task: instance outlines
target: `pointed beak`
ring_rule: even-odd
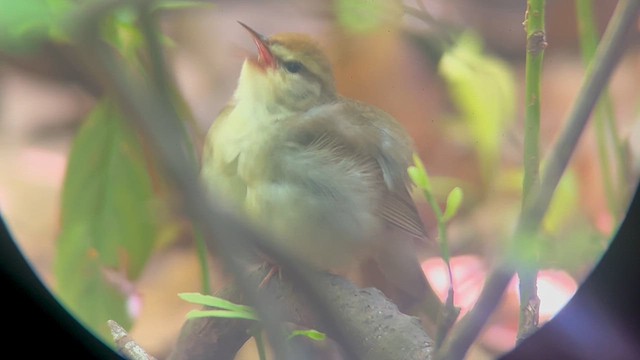
[[[253,39],[258,51],[258,56],[257,63],[260,67],[264,69],[271,68],[275,68],[277,63],[275,58],[269,49],[267,45],[267,39],[262,35],[257,32],[242,22],[238,21],[238,23],[242,26],[249,32]]]

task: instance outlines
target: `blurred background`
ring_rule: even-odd
[[[520,209],[523,147],[525,36],[523,24],[527,2],[508,0],[376,0],[364,6],[357,0],[307,1],[233,1],[213,1],[211,6],[176,11],[163,15],[163,30],[169,39],[168,52],[174,77],[197,122],[201,137],[232,95],[244,57],[255,51],[250,37],[237,23],[238,19],[266,36],[281,32],[303,32],[314,36],[330,55],[340,94],[378,106],[398,119],[413,136],[417,150],[433,180],[437,197],[443,201],[451,188],[461,186],[465,198],[459,214],[448,226],[457,303],[466,311],[474,302],[488,269],[504,247]],[[82,122],[96,101],[79,86],[35,75],[0,59],[0,209],[23,252],[46,284],[56,289],[53,262],[59,230],[61,192],[71,143]],[[637,182],[640,160],[640,22],[608,90],[625,163],[624,181],[615,182],[615,205],[606,190],[598,150],[598,129],[591,122],[558,189],[542,231],[539,288],[542,321],[548,320],[571,296],[601,256],[621,220]],[[131,335],[151,353],[162,359],[170,351],[187,311],[193,308],[175,296],[178,292],[199,291],[201,279],[192,240],[177,226],[160,243],[131,292],[131,310],[135,318]],[[554,141],[574,101],[586,73],[577,30],[575,1],[549,1],[547,5],[547,38],[542,81],[541,149],[543,156]],[[474,359],[492,358],[514,346],[517,327],[517,282],[513,282],[502,305],[469,356]],[[436,246],[425,251],[423,269],[444,299],[448,285],[445,271]],[[605,28],[616,1],[595,0],[595,11],[599,34]],[[419,192],[415,197],[433,239],[437,236],[434,217]],[[604,168],[615,167],[615,154],[607,155]],[[251,345],[238,358],[255,358]],[[214,287],[220,275],[213,271]]]

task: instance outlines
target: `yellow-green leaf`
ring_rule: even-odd
[[[426,175],[426,173],[422,172],[420,169],[414,166],[410,166],[407,170],[409,176],[412,181],[418,188],[422,190],[426,190],[429,188],[429,184]]]
[[[443,221],[446,222],[448,221],[456,215],[459,209],[463,199],[463,192],[460,187],[456,187],[452,189],[447,198],[445,211],[443,215]]]
[[[248,306],[237,304],[221,298],[209,295],[205,295],[198,293],[179,293],[178,296],[182,299],[188,302],[195,304],[218,308],[226,310],[240,311],[249,312],[253,312],[252,308]]]
[[[207,317],[226,318],[240,319],[253,320],[259,320],[254,313],[238,311],[222,310],[193,310],[186,314],[187,319],[190,319]]]
[[[421,160],[418,155],[414,153],[413,156],[414,166],[410,166],[407,170],[409,176],[412,181],[419,189],[431,192],[431,186],[428,174]]]
[[[338,0],[333,2],[335,8],[334,10],[339,24],[349,31],[357,33],[365,33],[373,31],[383,26],[398,25],[402,18],[403,13],[402,8],[402,3],[398,0],[372,0],[368,1],[356,0]]]
[[[303,336],[316,341],[322,341],[326,339],[326,334],[323,333],[316,330],[310,329],[306,330],[295,330],[289,335],[288,339],[290,339],[297,336]]]
[[[467,140],[477,151],[483,173],[486,179],[493,178],[499,159],[499,154],[507,127],[514,120],[516,91],[514,76],[507,64],[499,59],[484,52],[479,38],[470,33],[466,33],[461,36],[453,47],[445,52],[439,64],[439,72],[446,82],[452,100],[458,109],[461,117],[467,126]]]

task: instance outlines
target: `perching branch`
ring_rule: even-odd
[[[351,334],[356,334],[357,341],[353,342],[354,356],[348,358],[377,360],[392,359],[404,360],[421,359],[430,360],[434,342],[425,333],[418,319],[404,314],[379,291],[375,289],[359,289],[344,278],[326,273],[319,273],[314,281],[334,305],[335,310],[340,319],[338,326]],[[169,360],[190,360],[207,359],[232,360],[239,349],[249,338],[248,330],[254,325],[253,321],[215,318],[188,319],[182,329],[176,346]],[[286,314],[286,320],[301,326],[326,332],[329,337],[341,343],[340,335],[330,328],[326,328],[324,323],[299,289],[290,286],[285,272],[282,279],[273,276],[261,291],[270,292],[272,296],[281,299],[278,303],[280,312]],[[232,284],[216,295],[236,303],[244,303],[246,299],[236,286]],[[263,279],[267,272],[265,268],[258,268],[247,275],[256,280]]]
[[[600,94],[606,86],[613,71],[623,54],[628,33],[633,26],[640,9],[640,0],[621,0],[618,4],[596,53],[562,133],[549,155],[547,165],[544,170],[540,186],[530,196],[529,205],[522,210],[513,238],[535,233],[542,221],[561,176],[564,171]],[[459,324],[438,354],[438,358],[447,359],[462,359],[500,300],[515,270],[512,262],[506,260],[492,271],[485,284],[476,306]]]

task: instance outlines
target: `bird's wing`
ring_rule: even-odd
[[[406,170],[411,163],[412,153],[412,143],[410,138],[401,126],[389,115],[382,111],[362,103],[345,100],[339,103],[325,106],[309,114],[301,122],[301,138],[310,138],[309,143],[324,148],[330,148],[335,157],[352,157],[351,164],[378,176],[376,189],[380,196],[378,214],[390,224],[418,238],[426,238],[426,232],[419,214],[410,195],[411,183]],[[312,134],[322,134],[322,138],[314,138]]]
[[[369,206],[363,205],[364,201],[352,209],[358,213],[369,212],[381,228],[374,229],[382,233],[371,234],[379,240],[374,256],[378,269],[398,292],[397,303],[407,306],[432,293],[424,275],[416,254],[416,248],[412,238],[427,239],[426,232],[409,192],[410,184],[407,169],[412,159],[412,145],[409,137],[395,120],[385,113],[365,105],[349,101],[342,101],[336,104],[324,106],[296,120],[298,144],[307,144],[313,154],[326,154],[333,164],[331,173],[353,180],[358,173],[364,176],[353,183],[354,188],[349,194],[352,199],[360,194],[369,201]],[[318,187],[326,190],[328,194],[339,195],[345,193],[330,186],[326,188],[324,182],[319,182]],[[345,169],[340,167],[345,164],[349,164]]]
[[[425,229],[419,214],[407,190],[406,189],[399,191],[391,191],[387,192],[382,206],[382,217],[391,224],[418,238],[425,238],[427,237]]]

